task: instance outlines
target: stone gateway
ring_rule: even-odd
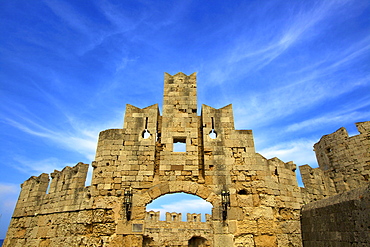
[[[303,178],[306,186],[303,190],[298,186],[295,173],[296,165],[292,162],[285,163],[277,158],[267,159],[255,151],[252,130],[235,130],[231,104],[217,110],[204,104],[199,114],[197,110],[197,91],[196,74],[187,75],[180,73],[173,76],[165,73],[162,116],[157,104],[142,109],[127,104],[123,128],[105,130],[100,133],[95,160],[91,186],[84,187],[89,164],[81,163],[52,173],[49,186],[49,174],[32,177],[23,183],[20,195],[3,246],[179,246],[238,246],[302,246],[300,215],[303,204],[359,187],[368,185],[370,159],[368,152],[362,152],[370,140],[357,146],[362,158],[357,166],[358,184],[347,178],[348,186],[338,180],[333,169],[337,169],[338,164],[331,166],[329,161],[319,168],[303,167]],[[187,221],[181,221],[181,214],[168,212],[164,221],[159,220],[159,212],[146,212],[146,205],[162,195],[183,192],[197,196],[212,204],[212,214],[206,216],[206,221],[202,223],[198,214],[187,214]],[[320,144],[314,148],[320,151],[320,159],[326,161],[335,155],[336,146],[331,146],[330,154],[321,156],[321,152],[328,152],[327,148]],[[369,122],[360,123],[363,134],[369,136]],[[342,149],[335,158],[344,155]],[[177,150],[177,144],[183,147]]]

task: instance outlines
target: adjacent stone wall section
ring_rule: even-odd
[[[144,222],[145,226],[144,235],[144,242],[143,246],[172,246],[185,247],[192,246],[190,242],[195,241],[204,245],[193,245],[196,246],[213,246],[213,233],[212,224],[210,221],[202,222],[200,214],[187,214],[187,221],[182,221],[181,213],[171,212],[173,213],[166,212],[166,221],[160,221],[160,212],[148,211],[150,212],[146,212],[146,219]],[[210,215],[206,214],[208,220]],[[198,239],[194,239],[195,235]]]
[[[333,133],[322,137],[319,142],[314,145],[314,148],[319,166],[319,168],[312,168],[307,165],[299,167],[305,187],[303,190],[306,195],[306,202],[314,201],[353,189],[368,185],[370,178],[370,121],[356,123],[356,127],[361,134],[350,137],[345,128],[342,127]]]
[[[370,184],[368,186],[349,191],[335,196],[305,205],[302,209],[301,225],[302,229],[302,235],[304,247],[320,247],[343,246],[369,246],[370,240]]]

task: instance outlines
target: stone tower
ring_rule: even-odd
[[[48,174],[43,174],[38,177],[32,177],[23,184],[21,194],[16,207],[4,246],[93,246],[277,246],[301,246],[300,227],[299,219],[302,196],[296,180],[295,172],[296,166],[291,162],[285,163],[277,158],[267,159],[255,152],[252,130],[235,130],[231,104],[219,109],[203,105],[200,115],[197,111],[197,93],[196,74],[187,75],[180,73],[172,76],[166,73],[164,83],[164,94],[162,116],[157,104],[142,109],[127,104],[123,129],[111,129],[100,132],[95,160],[91,186],[85,187],[84,183],[88,165],[80,163],[73,168],[67,167],[60,172],[56,171],[51,175],[52,179],[49,191],[46,192],[49,181]],[[212,215],[206,215],[206,222],[199,222],[200,216],[188,214],[186,222],[179,220],[180,214],[168,213],[166,221],[160,221],[158,212],[146,212],[146,205],[162,195],[183,192],[195,195],[213,204]]]

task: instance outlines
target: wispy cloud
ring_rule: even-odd
[[[0,197],[3,197],[7,195],[12,194],[19,192],[20,188],[20,186],[18,185],[13,184],[9,183],[0,183]]]
[[[337,83],[336,78],[327,78],[324,83],[318,78],[308,75],[308,76],[283,87],[279,87],[252,95],[246,99],[234,100],[235,112],[238,116],[236,123],[237,126],[244,126],[248,123],[261,126],[265,123],[271,123],[272,120],[285,117],[316,106],[323,101],[336,98],[342,95],[353,91],[365,85],[369,85],[369,78],[367,77],[353,80],[349,83]],[[343,115],[352,110],[355,110],[368,105],[370,101],[358,102],[361,99],[349,99],[344,105],[349,105],[356,101],[356,104],[350,109],[339,109],[343,112],[340,113],[334,109],[335,115]],[[325,114],[334,114],[329,111]],[[335,117],[329,117],[334,120]],[[295,129],[292,126],[291,130]]]
[[[283,142],[271,147],[265,148],[259,151],[258,152],[266,158],[271,159],[269,158],[277,157],[285,162],[292,161],[298,165],[310,164],[311,166],[315,166],[316,160],[315,154],[313,151],[313,144],[319,140],[301,139],[295,139],[294,141],[288,142]]]
[[[20,191],[20,186],[18,185],[13,184],[9,183],[0,183],[0,214],[1,218],[0,223],[0,227],[4,229],[7,229],[8,225],[17,201],[18,195]],[[6,236],[1,236],[1,238],[5,237]]]
[[[345,64],[357,59],[362,56],[367,56],[370,50],[370,34],[363,39],[347,48],[342,52],[336,55],[336,59],[337,58],[339,57],[338,61],[335,62],[331,64],[327,69],[334,70],[341,66],[345,65]]]
[[[114,27],[114,32],[115,34],[119,33],[123,33],[134,30],[138,27],[138,25],[144,21],[147,17],[145,12],[141,12],[139,16],[135,16],[135,18],[131,18],[130,19],[129,14],[131,15],[133,13],[126,13],[127,10],[123,9],[120,8],[120,7],[106,1],[99,1],[97,5],[101,12]]]
[[[38,176],[43,173],[51,174],[55,170],[62,171],[65,167],[70,166],[68,167],[73,167],[78,163],[66,163],[59,159],[54,157],[50,158],[46,158],[41,160],[36,160],[20,156],[12,157],[16,163],[13,163],[12,167],[17,170],[30,176]],[[87,186],[91,185],[92,175],[93,169],[91,165],[89,167],[85,184]],[[1,192],[1,185],[0,190]]]
[[[88,21],[76,11],[75,11],[73,7],[64,2],[48,0],[43,2],[55,13],[53,14],[57,15],[59,17],[67,24],[71,27],[76,29],[82,32],[86,33],[90,31],[90,29],[88,26]]]
[[[32,176],[38,176],[42,173],[46,173],[50,174],[51,173],[55,170],[57,170],[61,171],[64,167],[69,166],[71,167],[75,165],[75,164],[64,163],[60,160],[56,158],[48,158],[40,160],[35,160],[24,157],[18,156],[17,156],[13,158],[17,163],[13,164],[12,167],[22,172]]]
[[[326,125],[334,123],[346,123],[351,122],[355,119],[370,119],[370,112],[357,111],[363,107],[370,107],[370,102],[368,102],[363,105],[359,105],[353,109],[347,109],[343,111],[338,111],[331,113],[325,114],[319,117],[307,119],[307,120],[289,125],[284,131],[290,132],[299,131],[309,127],[311,130]]]
[[[67,131],[65,132],[52,130],[38,124],[29,119],[25,120],[29,123],[27,124],[23,123],[7,118],[4,122],[28,134],[44,138],[52,141],[63,146],[63,147],[80,153],[90,160],[94,159],[95,150],[97,142],[98,131],[93,133],[89,130],[78,130],[73,133]]]
[[[231,78],[249,74],[252,70],[257,71],[266,66],[296,44],[316,36],[327,29],[325,20],[338,14],[338,10],[346,7],[347,4],[351,4],[351,1],[324,1],[320,2],[310,9],[298,10],[292,15],[288,16],[284,23],[280,23],[280,29],[276,29],[275,25],[271,25],[266,29],[261,27],[255,31],[260,33],[246,35],[244,30],[240,30],[240,37],[236,38],[231,48],[224,51],[217,61],[214,67],[209,71],[212,83],[216,82],[221,83],[231,79]],[[272,36],[263,35],[262,32],[272,34]],[[225,64],[224,68],[220,68],[220,64]]]

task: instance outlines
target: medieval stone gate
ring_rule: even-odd
[[[127,105],[123,129],[108,130],[101,133],[94,165],[93,185],[101,195],[109,194],[114,195],[121,190],[125,199],[132,197],[132,205],[128,205],[122,212],[122,219],[117,221],[117,235],[140,240],[145,235],[148,223],[145,219],[145,208],[148,203],[162,195],[170,193],[183,192],[199,196],[213,205],[212,215],[208,222],[209,228],[207,243],[213,246],[253,245],[268,246],[278,242],[282,245],[300,243],[299,212],[302,202],[301,196],[294,172],[296,168],[293,163],[285,163],[277,159],[267,160],[255,152],[252,131],[248,130],[235,130],[231,105],[218,109],[203,104],[200,117],[197,113],[197,95],[196,74],[187,76],[181,72],[173,76],[165,73],[163,109],[161,117],[157,104],[143,109]],[[181,238],[175,246],[183,246],[192,237],[203,237],[198,232],[196,236],[176,234],[179,227],[168,225],[169,231],[173,230],[176,238]],[[177,153],[173,145],[179,142],[185,144],[185,150]],[[194,226],[189,228],[195,230]]]
[[[252,130],[235,130],[231,104],[217,110],[204,104],[199,114],[197,110],[197,93],[196,74],[188,75],[179,73],[173,76],[165,73],[163,109],[161,115],[157,104],[142,109],[127,104],[123,128],[105,130],[100,133],[95,160],[92,164],[94,168],[91,187],[84,187],[88,165],[80,163],[73,168],[67,167],[51,174],[52,181],[48,192],[49,178],[47,174],[31,178],[22,184],[22,190],[4,246],[80,246],[260,246],[301,246],[300,223],[299,219],[302,202],[301,191],[297,184],[295,172],[296,166],[291,162],[285,163],[276,158],[267,159],[255,152]],[[164,194],[182,192],[199,196],[213,205],[212,215],[204,222],[151,222],[152,217],[146,210],[146,205]],[[182,143],[185,149],[181,151],[174,150],[174,143]],[[172,241],[169,236],[175,236],[178,241]]]

